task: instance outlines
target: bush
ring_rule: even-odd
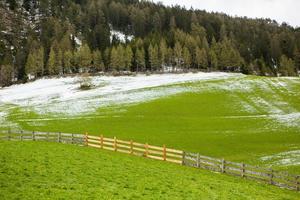
[[[83,90],[88,90],[92,88],[93,87],[92,80],[89,75],[90,74],[86,73],[82,75],[79,80],[80,84],[80,89]]]

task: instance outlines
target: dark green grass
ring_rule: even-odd
[[[287,199],[291,200],[299,198],[299,193],[282,189],[264,184],[242,179],[177,165],[111,152],[104,151],[96,149],[61,144],[38,142],[6,142],[0,141],[0,199],[173,199],[267,199]]]

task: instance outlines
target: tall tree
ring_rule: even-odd
[[[191,65],[192,60],[190,52],[188,48],[186,47],[184,47],[183,50],[183,59],[184,67],[187,69],[189,69]]]
[[[127,45],[124,54],[125,52],[124,58],[125,64],[125,68],[128,72],[129,71],[132,65],[133,56],[133,52],[131,46],[129,45]]]
[[[103,71],[104,69],[104,65],[101,52],[102,51],[96,50],[93,53],[92,58],[93,56],[93,66],[96,71]]]
[[[135,56],[137,67],[137,71],[144,71],[145,69],[145,52],[143,48],[139,48],[136,50],[136,54]]]
[[[178,42],[176,42],[174,49],[174,56],[176,64],[176,66],[180,68],[181,67],[182,59],[182,47],[180,43]]]
[[[205,50],[206,49],[200,49],[198,46],[196,49],[195,55],[196,53],[196,64],[198,68],[199,70],[199,68],[206,69],[208,68],[208,61],[207,54]]]
[[[296,71],[295,64],[293,60],[284,55],[282,55],[280,60],[279,73],[283,76],[292,76],[296,75]]]
[[[88,71],[91,66],[92,60],[92,54],[90,49],[88,45],[86,43],[82,45],[77,53],[77,57],[79,66],[79,68],[83,68],[84,71]]]
[[[161,66],[159,60],[158,48],[156,44],[154,47],[151,43],[148,49],[149,55],[149,59],[151,70],[155,70],[154,71],[160,68]]]

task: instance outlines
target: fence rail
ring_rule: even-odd
[[[300,175],[293,175],[286,172],[279,171],[275,171],[271,169],[254,166],[243,163],[239,163],[228,161],[223,159],[219,159],[201,155],[196,153],[191,153],[169,148],[164,145],[162,147],[151,145],[147,143],[145,144],[117,139],[116,137],[112,138],[107,138],[102,135],[100,136],[94,136],[86,134],[59,133],[47,132],[25,131],[12,131],[10,130],[6,132],[0,132],[0,139],[12,141],[45,141],[63,143],[74,144],[82,146],[87,146],[102,149],[118,152],[164,161],[183,165],[217,172],[254,180],[292,190],[300,191]]]

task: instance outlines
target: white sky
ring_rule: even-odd
[[[219,12],[223,12],[232,16],[246,16],[252,18],[268,18],[275,19],[278,23],[286,22],[291,25],[296,27],[300,27],[300,0],[152,0],[155,2],[161,2],[166,5],[179,5],[184,6],[188,9],[192,7],[195,9],[199,9],[209,11]]]

